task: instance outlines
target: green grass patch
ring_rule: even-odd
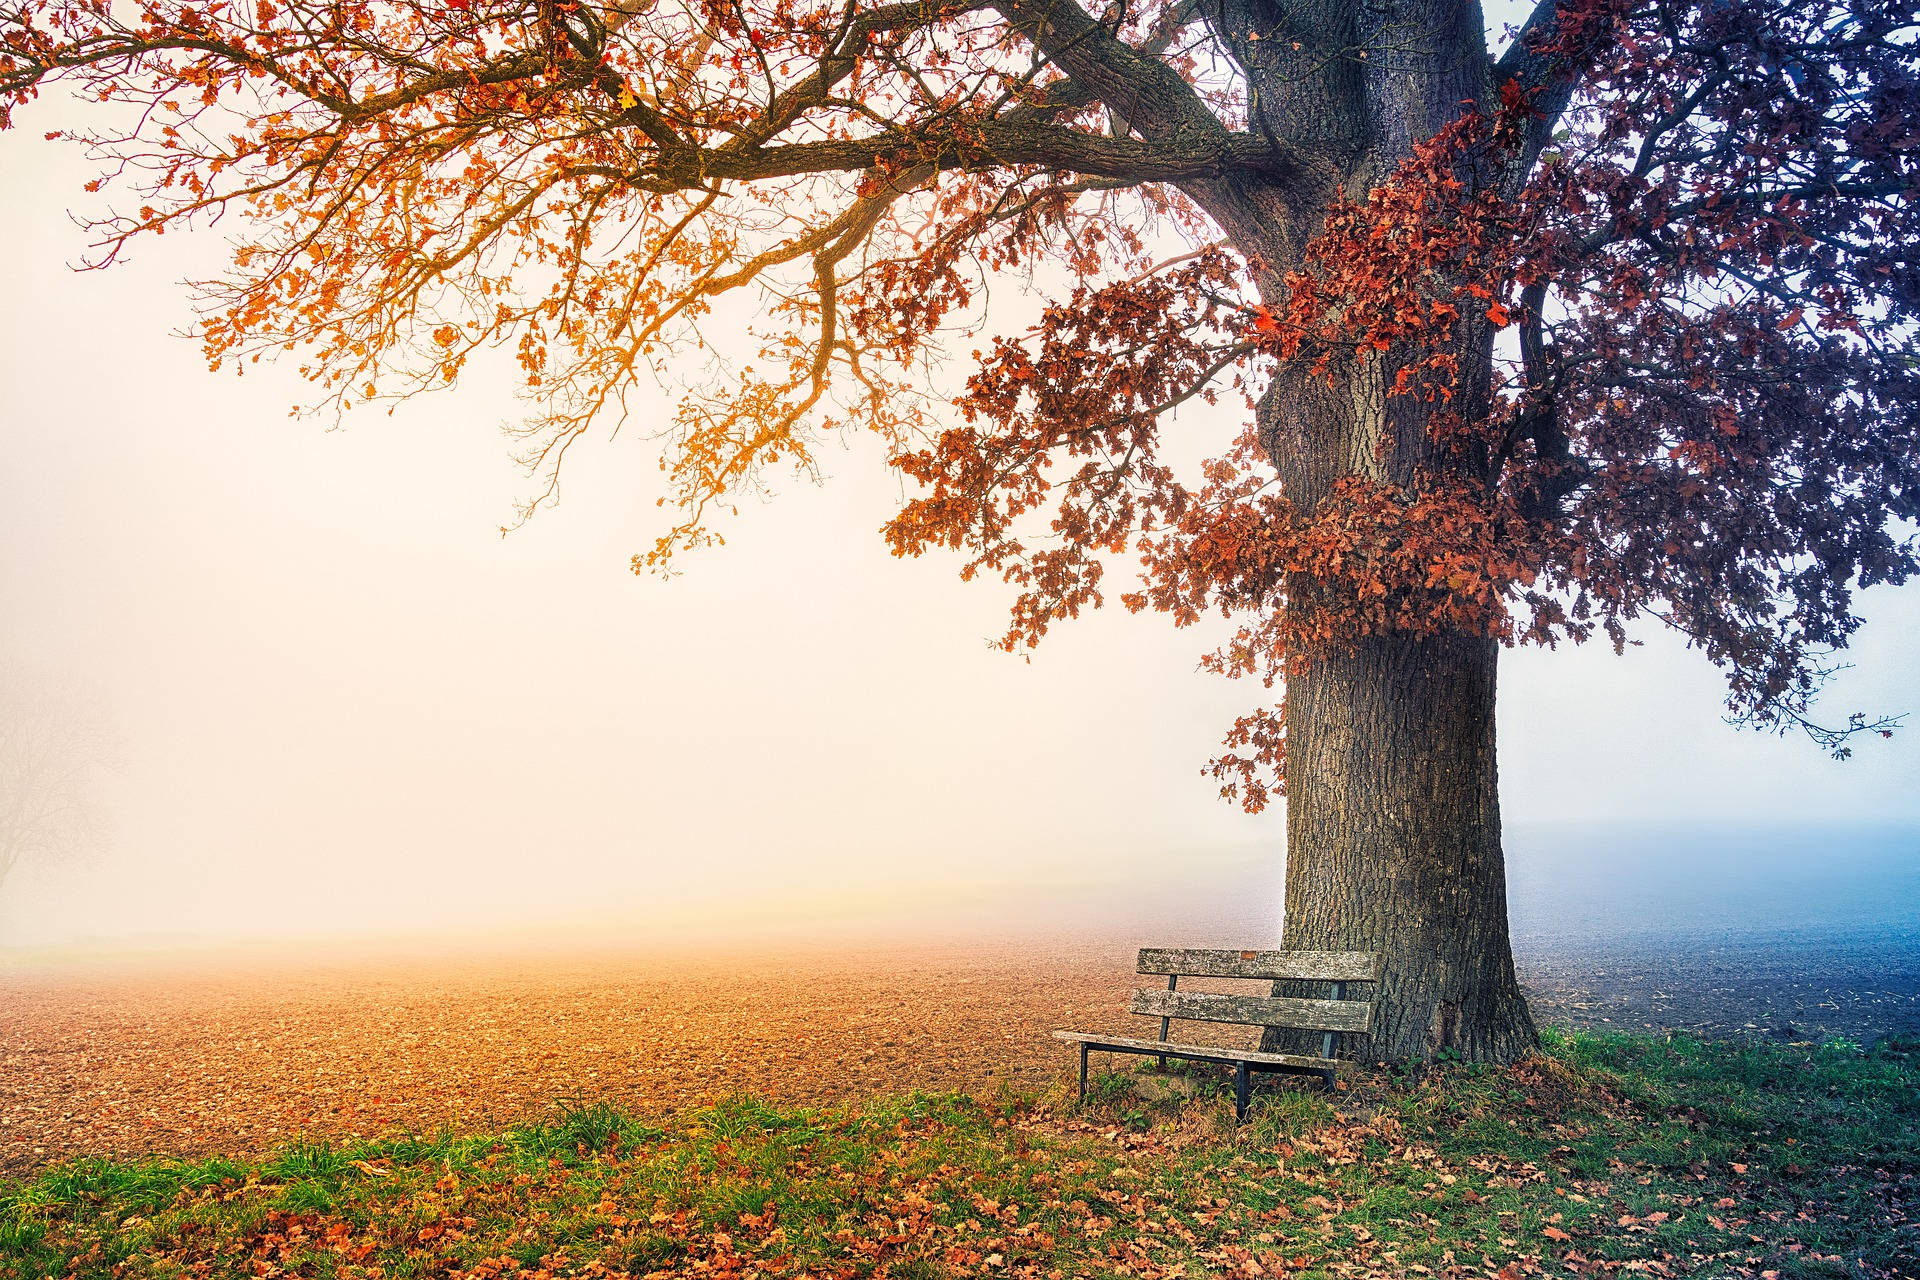
[[[493,1134],[398,1135],[370,1143],[297,1142],[260,1159],[77,1161],[0,1188],[0,1278],[286,1275],[333,1278],[604,1276],[1184,1276],[1496,1276],[1617,1274],[1884,1278],[1920,1274],[1920,1242],[1912,1216],[1920,1163],[1920,1049],[1913,1045],[1741,1046],[1677,1037],[1549,1035],[1541,1058],[1511,1067],[1361,1074],[1337,1094],[1279,1081],[1261,1086],[1249,1124],[1236,1130],[1222,1076],[1196,1068],[1099,1072],[1083,1107],[1066,1096],[908,1096],[834,1110],[788,1109],[745,1096],[648,1124],[601,1100],[563,1100],[546,1120]]]

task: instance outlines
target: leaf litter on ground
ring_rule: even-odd
[[[1064,1090],[874,1096],[859,1104],[808,1109],[739,1095],[657,1117],[636,1117],[600,1099],[556,1103],[543,1122],[478,1133],[397,1134],[365,1142],[294,1142],[263,1159],[83,1160],[52,1166],[0,1195],[0,1275],[442,1277],[986,1277],[1488,1277],[1510,1280],[1536,1275],[1907,1276],[1920,1267],[1912,1210],[1920,1167],[1920,1050],[1892,1039],[1865,1053],[1847,1046],[1727,1045],[1690,1038],[1548,1033],[1546,1055],[1511,1067],[1359,1072],[1333,1095],[1280,1082],[1261,1089],[1250,1124],[1236,1130],[1224,1082],[1206,1070],[1102,1072],[1083,1106]]]

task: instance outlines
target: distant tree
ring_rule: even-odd
[[[0,886],[21,863],[46,863],[92,850],[107,829],[101,776],[115,761],[116,743],[105,719],[83,694],[53,683],[35,680],[15,670],[0,669]]]
[[[1733,717],[1764,727],[1802,726],[1835,751],[1868,721],[1821,726],[1809,710],[1830,653],[1851,637],[1857,587],[1905,580],[1918,565],[1900,522],[1920,518],[1917,10],[1897,0],[1540,0],[1514,40],[1492,46],[1474,0],[807,0],[0,0],[0,89],[16,107],[56,84],[104,104],[88,144],[127,206],[95,221],[103,264],[135,237],[240,213],[252,219],[225,279],[204,286],[204,343],[214,365],[296,350],[326,405],[404,397],[453,382],[476,351],[511,346],[533,405],[525,429],[544,499],[573,440],[614,419],[648,370],[685,388],[662,458],[679,516],[635,568],[664,569],[678,550],[714,541],[713,516],[784,468],[811,475],[822,439],[871,430],[918,491],[885,528],[900,555],[947,547],[1018,587],[1009,649],[1104,601],[1110,563],[1137,554],[1144,579],[1121,599],[1188,624],[1215,610],[1242,623],[1208,665],[1286,693],[1235,724],[1213,772],[1250,809],[1288,787],[1287,945],[1386,952],[1373,1055],[1510,1058],[1536,1041],[1510,960],[1495,764],[1495,669],[1502,644],[1626,637],[1636,619],[1669,625],[1727,671]],[[975,325],[994,277],[1035,279],[1056,296],[1033,332],[987,344],[952,411],[928,398],[926,376]],[[1248,424],[1198,474],[1182,474],[1163,447],[1177,406],[1243,394]],[[713,357],[700,329],[721,297],[759,291],[761,360],[736,368]]]

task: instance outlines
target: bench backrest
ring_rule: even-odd
[[[1170,1021],[1177,1019],[1313,1030],[1329,1033],[1326,1052],[1331,1052],[1331,1033],[1369,1033],[1375,1006],[1369,1001],[1344,999],[1346,984],[1378,982],[1382,959],[1378,953],[1297,951],[1142,949],[1136,970],[1143,975],[1167,975],[1166,990],[1135,990],[1129,1007],[1133,1014],[1161,1017],[1160,1040],[1167,1040]],[[1180,977],[1315,981],[1332,983],[1329,999],[1184,992],[1176,990]]]

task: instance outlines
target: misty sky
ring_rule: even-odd
[[[110,273],[72,274],[83,238],[67,217],[91,172],[74,149],[40,141],[62,114],[47,103],[0,137],[0,423],[6,467],[0,473],[0,658],[86,685],[119,725],[127,755],[114,784],[115,841],[89,862],[22,872],[0,890],[0,946],[356,931],[468,930],[584,920],[635,928],[677,912],[880,909],[1021,882],[1076,886],[1280,842],[1283,815],[1242,816],[1199,771],[1225,728],[1261,691],[1196,673],[1205,636],[1116,610],[1058,631],[1029,664],[988,649],[1002,625],[1003,591],[958,581],[952,560],[894,561],[876,531],[900,497],[874,450],[827,454],[834,480],[743,510],[724,549],[690,557],[674,582],[633,577],[625,564],[657,531],[655,456],[639,432],[576,449],[561,505],[505,539],[496,531],[530,489],[498,428],[516,414],[504,371],[476,368],[457,392],[348,420],[345,431],[286,416],[303,391],[291,368],[211,375],[179,330],[191,320],[183,279],[219,268],[220,236],[165,237]],[[1646,647],[1618,660],[1604,647],[1509,654],[1502,669],[1502,768],[1508,820],[1920,822],[1920,724],[1837,765],[1806,741],[1740,733],[1721,724],[1719,675],[1651,631]],[[1869,624],[1827,708],[1920,713],[1920,587],[1866,595]],[[1224,444],[1232,416],[1192,413],[1177,430]]]

